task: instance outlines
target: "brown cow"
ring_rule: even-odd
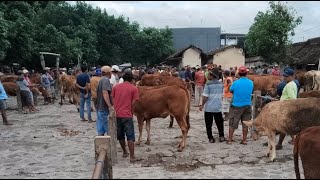
[[[293,152],[294,156],[294,165],[296,177],[298,179],[300,179],[299,165],[298,160],[299,162],[299,155],[302,162],[302,164],[304,172],[305,179],[320,179],[320,137],[320,126],[313,126],[315,127],[310,127],[303,130],[298,134],[295,140],[294,148]]]
[[[135,143],[139,145],[141,141],[143,125],[144,121],[146,121],[146,127],[148,135],[147,139],[146,144],[150,144],[150,122],[152,118],[156,118],[160,117],[165,118],[169,115],[174,116],[182,132],[182,139],[179,145],[178,150],[180,153],[184,148],[187,135],[188,131],[190,127],[189,120],[189,112],[190,108],[189,95],[187,91],[179,86],[173,85],[174,86],[169,86],[147,87],[139,86],[139,100],[134,103],[133,108],[133,113],[137,116],[139,129],[139,137],[137,143]]]
[[[2,83],[5,90],[8,95],[12,96],[16,96],[16,90],[19,88],[17,84],[13,82],[4,82]]]
[[[311,97],[320,98],[320,90],[312,90],[310,91],[300,92],[299,95],[300,98],[306,98]]]
[[[265,106],[257,117],[254,121],[244,121],[244,124],[250,127],[255,126],[256,131],[252,131],[252,136],[254,140],[258,139],[261,136],[268,136],[269,141],[268,142],[267,156],[271,155],[270,156],[271,161],[274,161],[276,157],[276,142],[275,138],[277,133],[292,135],[296,135],[302,130],[308,127],[320,125],[320,98],[299,98],[298,99],[279,101],[274,101],[269,103]]]
[[[278,84],[281,82],[281,78],[280,76],[276,76],[270,75],[271,76],[257,75],[248,75],[248,78],[253,81],[254,85],[254,90],[260,90],[262,95],[264,95],[268,94],[274,97],[274,96],[278,95],[276,93]]]
[[[1,77],[1,82],[16,82],[18,78],[18,76],[16,75],[5,75]]]
[[[305,87],[305,82],[306,84],[305,80],[306,81],[305,77],[305,73],[308,71],[298,70],[295,72],[295,80],[296,78],[299,82],[301,89],[303,87],[304,90],[306,90]]]
[[[77,107],[78,113],[79,111],[79,105],[80,97],[79,97],[80,92],[78,88],[76,86],[76,80],[75,76],[71,75],[68,75],[64,74],[60,76],[59,77],[59,82],[60,86],[61,98],[60,105],[63,105],[63,100],[65,97],[65,95],[67,95],[69,99],[69,102],[73,104]]]
[[[92,100],[94,104],[95,108],[97,104],[97,89],[99,82],[101,78],[102,77],[97,76],[93,76],[90,80],[90,87],[92,96]]]
[[[188,89],[188,84],[180,78],[168,75],[164,75],[156,74],[157,75],[151,74],[145,74],[139,83],[140,86],[151,86],[170,85],[177,85],[184,89],[185,89],[185,91],[189,93],[189,105],[188,105],[190,108],[190,104],[191,96],[190,92]],[[173,126],[173,116],[170,115],[170,123],[168,128],[172,128]]]

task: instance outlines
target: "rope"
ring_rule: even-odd
[[[100,164],[101,162],[103,166],[104,164],[104,162],[100,160],[96,161],[96,164],[100,162]]]

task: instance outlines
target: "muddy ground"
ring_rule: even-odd
[[[173,129],[168,129],[169,119],[152,119],[151,124],[151,145],[144,144],[146,137],[145,128],[143,134],[143,141],[140,146],[136,146],[135,150],[137,156],[144,160],[134,163],[130,163],[128,158],[123,158],[119,143],[117,146],[118,150],[118,162],[113,168],[114,178],[215,178],[256,178],[260,179],[269,178],[278,178],[282,179],[295,178],[292,154],[293,146],[288,143],[291,138],[286,138],[284,142],[284,149],[277,151],[278,162],[271,162],[264,155],[266,148],[262,144],[267,140],[266,136],[257,141],[248,140],[248,145],[239,145],[241,138],[241,125],[235,133],[235,141],[232,145],[228,145],[224,142],[209,143],[206,134],[203,113],[192,107],[190,117],[191,128],[188,135],[187,146],[183,152],[176,152],[181,132],[176,122]],[[40,98],[38,107],[40,111],[34,114],[20,114],[15,110],[8,110],[8,119],[15,125],[7,126],[0,125],[0,178],[90,178],[94,168],[94,137],[96,133],[95,123],[80,122],[79,115],[74,105],[65,105],[61,106],[57,103],[43,106],[43,102]],[[8,102],[10,109],[16,108],[16,98],[11,96]],[[225,136],[227,137],[229,123],[225,122]],[[138,137],[137,123],[135,118],[136,140]],[[214,123],[213,131],[217,137],[217,129]],[[94,120],[97,116],[93,111]]]

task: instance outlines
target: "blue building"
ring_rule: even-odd
[[[215,28],[171,28],[173,33],[173,38],[174,46],[176,50],[188,47],[191,44],[201,49],[205,53],[210,51],[214,49],[219,49],[221,45],[221,41],[220,37],[221,33],[221,29],[222,28],[219,27]]]

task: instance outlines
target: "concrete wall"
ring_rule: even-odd
[[[228,69],[231,67],[239,66],[244,65],[245,65],[245,57],[243,52],[241,53],[239,53],[239,48],[229,48],[231,49],[227,49],[214,55],[213,62],[214,64],[221,65],[223,69]]]
[[[184,52],[182,62],[182,66],[190,65],[192,67],[196,67],[197,65],[201,66],[201,59],[200,52],[192,48],[190,48]]]

